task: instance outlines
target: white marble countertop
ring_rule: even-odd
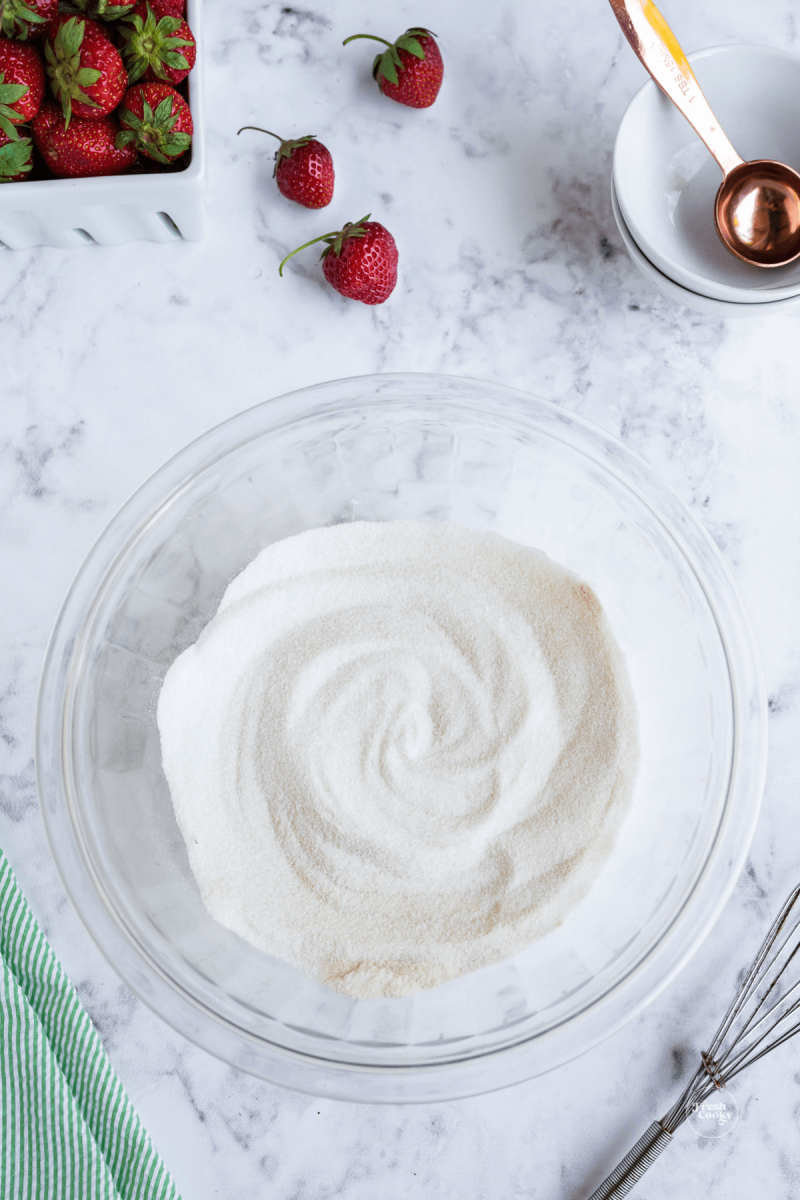
[[[608,180],[615,127],[643,75],[603,0],[560,5],[399,0],[379,16],[367,0],[290,4],[233,0],[208,6],[205,54],[210,157],[207,238],[204,243],[0,252],[1,403],[0,464],[0,839],[49,938],[69,971],[185,1200],[325,1199],[531,1197],[582,1200],[673,1096],[779,902],[800,876],[796,837],[800,586],[800,410],[799,315],[730,324],[676,308],[641,278],[625,254],[610,212]],[[537,392],[621,437],[664,475],[713,535],[738,580],[756,627],[770,698],[770,765],[763,812],[746,873],[702,951],[646,1013],[596,1050],[554,1074],[494,1095],[434,1106],[369,1108],[295,1095],[236,1073],[181,1039],[131,996],[99,954],[69,905],[49,855],[37,806],[32,763],[36,687],[45,644],[66,587],[95,537],[130,491],[166,458],[214,423],[268,397],[328,378],[385,370],[426,370],[485,377]],[[800,1043],[784,1048],[739,1081],[740,1122],[730,1136],[711,1142],[685,1129],[635,1193],[650,1198],[793,1196],[800,1194]],[[400,283],[387,305],[373,309],[343,300],[325,286],[313,251],[277,278],[277,261],[290,247],[370,210],[393,231],[400,248]],[[363,42],[342,49],[342,37],[366,29],[393,37],[419,21],[438,32],[446,63],[445,85],[433,109],[414,113],[381,97],[368,75],[373,52]],[[672,0],[666,14],[688,49],[732,41],[763,41],[800,50],[800,34],[791,0],[697,5]],[[254,134],[235,137],[238,126],[253,122],[294,135],[313,131],[332,148],[337,167],[336,197],[329,211],[311,214],[281,199],[271,179],[271,145]]]

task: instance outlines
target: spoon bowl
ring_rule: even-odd
[[[800,174],[784,164],[768,159],[740,163],[725,176],[716,196],[715,217],[718,232],[723,243],[730,252],[745,261],[766,268],[786,265],[800,257]]]

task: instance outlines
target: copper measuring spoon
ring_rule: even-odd
[[[753,265],[767,268],[785,265],[800,257],[800,174],[784,164],[768,159],[746,162],[738,155],[716,119],[675,36],[652,0],[610,0],[611,6],[624,33],[637,56],[666,96],[673,102],[701,139],[723,171],[723,179],[716,196],[714,214],[717,231],[723,243],[732,254]]]

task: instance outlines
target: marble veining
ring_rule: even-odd
[[[589,0],[562,5],[401,0],[380,10],[365,0],[299,4],[233,0],[206,6],[209,233],[204,243],[0,252],[0,843],[108,1047],[111,1057],[187,1200],[313,1200],[551,1198],[582,1200],[680,1088],[774,910],[800,875],[796,846],[800,565],[800,432],[796,313],[761,322],[726,323],[678,308],[645,283],[627,257],[610,213],[609,170],[616,125],[643,76],[606,5]],[[555,1073],[498,1094],[443,1105],[371,1108],[298,1096],[236,1073],[184,1041],[133,998],[99,954],[64,895],[47,848],[36,799],[32,760],[36,687],[47,638],[64,593],[91,543],[132,489],[187,441],[248,404],[328,378],[385,370],[447,371],[502,381],[546,396],[618,436],[656,467],[697,514],[726,557],[749,606],[762,655],[770,700],[770,765],[763,812],[746,872],[703,949],[647,1011],[606,1043]],[[707,1141],[684,1129],[635,1194],[645,1200],[682,1200],[693,1195],[796,1197],[799,1193],[800,1042],[777,1053],[739,1080],[740,1123],[726,1139]],[[373,310],[344,300],[326,288],[313,250],[293,260],[282,281],[276,267],[288,249],[370,211],[391,229],[401,250],[399,287],[387,305]],[[392,37],[421,21],[439,33],[447,75],[437,105],[421,113],[381,98],[370,77],[371,47],[341,39],[362,29]],[[665,13],[688,49],[735,41],[762,41],[800,51],[800,33],[791,0],[706,5],[664,0]],[[312,131],[331,148],[338,172],[334,202],[321,214],[294,208],[274,188],[269,140],[235,132],[253,122],[292,136]]]

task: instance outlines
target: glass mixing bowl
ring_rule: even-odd
[[[115,517],[86,560],[63,606],[45,662],[38,717],[37,778],[50,844],[67,891],[102,952],[137,995],[178,1031],[236,1067],[289,1087],[359,1101],[434,1101],[485,1091],[533,1076],[578,1055],[639,1011],[679,970],[715,921],[743,865],[758,813],[765,766],[766,709],[759,663],[747,617],[721,556],[696,520],[647,466],[618,443],[564,410],[511,389],[464,379],[411,374],[349,379],[307,389],[243,412],[191,444],[148,480]],[[215,923],[203,907],[174,817],[162,765],[154,710],[165,671],[208,623],[231,579],[267,544],[306,529],[346,520],[452,521],[539,547],[586,579],[598,594],[628,661],[639,709],[642,761],[633,806],[614,851],[595,887],[559,928],[509,960],[409,998],[361,1001],[332,992]]]

